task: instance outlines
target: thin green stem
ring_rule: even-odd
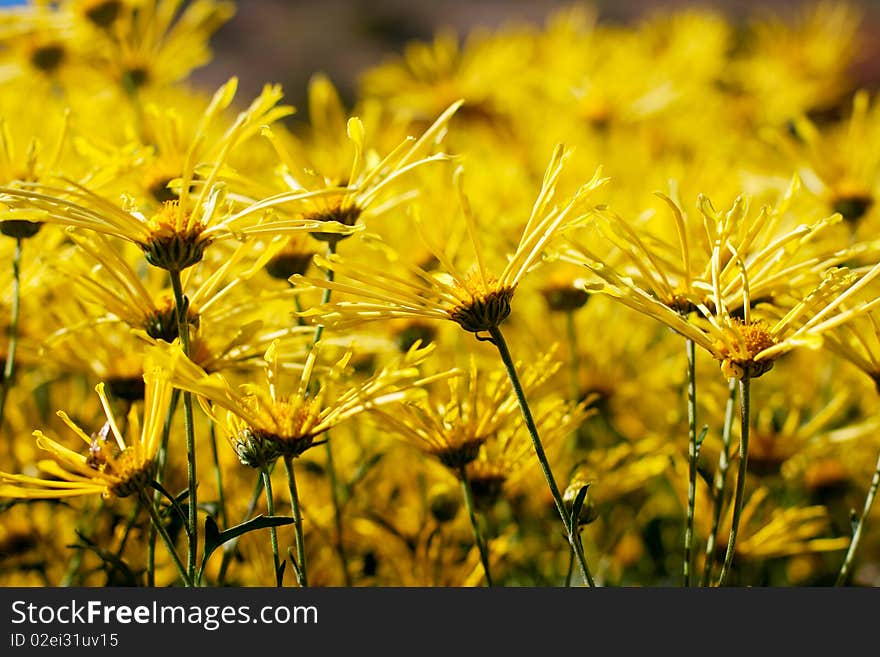
[[[490,572],[490,564],[489,560],[488,547],[483,537],[476,514],[471,486],[467,475],[465,465],[459,469],[459,476],[461,483],[462,490],[474,535],[475,542],[479,551],[486,579],[486,586],[492,587],[493,583]]]
[[[223,545],[223,555],[218,575],[218,584],[223,585],[225,581],[226,573],[235,551],[235,547],[240,537],[236,537]],[[255,511],[260,496],[263,490],[263,477],[258,475],[253,493],[242,522],[246,521],[252,517]],[[275,464],[268,466],[270,476]]]
[[[296,575],[300,586],[304,587],[308,586],[304,541],[303,524],[300,506],[297,491],[294,467],[291,457],[285,455],[284,460],[287,477],[291,506],[293,515],[296,538],[297,562]]]
[[[146,493],[142,490],[141,495],[142,502],[149,512],[152,523],[159,535],[163,540],[170,554],[177,569],[181,579],[186,587],[193,587],[192,580],[189,576],[163,524],[161,519]]]
[[[730,463],[730,447],[736,403],[737,381],[734,377],[729,380],[729,393],[725,409],[724,424],[722,428],[722,447],[719,457],[718,467],[714,480],[713,507],[713,515],[712,526],[707,538],[705,553],[705,561],[701,583],[703,587],[708,586],[711,577],[711,573],[715,560],[715,549],[726,489],[727,474]]]
[[[571,587],[572,580],[574,571],[575,553],[573,547],[569,546],[569,555],[568,564],[567,568],[566,575],[564,582],[566,588]]]
[[[193,413],[192,397],[190,392],[183,392],[183,399],[187,457],[188,503],[189,514],[187,530],[188,542],[188,571],[190,581],[194,580],[195,576],[198,547],[198,530],[197,523],[198,513],[196,475],[196,458]],[[178,334],[184,355],[190,357],[189,330],[187,319],[187,301],[183,293],[180,275],[180,271],[169,271],[170,277],[175,298]]]
[[[873,505],[877,493],[880,486],[880,457],[878,457],[876,468],[868,491],[865,499],[863,509],[855,527],[851,541],[834,586],[840,586],[846,583],[848,577],[851,571],[869,513]]]
[[[161,442],[156,459],[157,465],[156,480],[160,485],[163,481],[167,460],[167,448],[174,416],[180,396],[179,389],[173,389],[163,428]],[[155,527],[151,524],[148,538],[147,553],[147,586],[155,586],[155,552],[156,532]],[[158,490],[153,493],[154,506],[158,504],[161,498],[161,494]]]
[[[683,583],[685,587],[691,586],[691,576],[694,533],[694,521],[696,497],[697,457],[696,387],[695,358],[695,344],[693,340],[687,338],[686,342],[687,362],[687,409],[689,432],[688,464],[687,516],[684,543]]]
[[[726,553],[717,585],[722,586],[726,581],[735,552],[735,546],[743,503],[747,469],[750,414],[750,378],[747,372],[740,381],[741,437],[739,452],[740,460],[737,477],[732,521]]]
[[[563,499],[551,470],[546,454],[526,398],[519,380],[514,363],[503,335],[499,327],[495,326],[488,330],[492,342],[496,347],[503,362],[518,402],[536,454],[566,532],[569,543],[575,551],[584,580],[592,587],[594,583],[584,555],[583,549],[576,526],[566,509]]]
[[[13,379],[15,372],[15,361],[18,339],[20,308],[20,275],[22,252],[22,239],[17,237],[13,260],[13,286],[12,315],[9,330],[9,339],[8,350],[3,375],[2,388],[0,388],[0,427],[2,427],[5,414],[5,407],[8,393],[13,384]]]
[[[334,518],[336,533],[334,548],[340,561],[343,572],[344,581],[346,586],[350,586],[351,582],[346,551],[344,545],[344,540],[342,512],[342,506],[339,499],[338,477],[336,472],[332,446],[332,441],[328,438],[325,443],[327,470],[331,488],[331,498],[334,510]],[[337,247],[337,239],[332,239],[328,242],[327,253],[328,258],[336,253]],[[316,328],[312,344],[318,343],[323,335],[324,326],[320,323]],[[332,292],[330,288],[324,288],[320,305],[326,305],[330,300]],[[335,278],[335,272],[331,269],[327,269],[326,278],[327,282],[333,282]],[[299,309],[299,301],[296,297],[297,309]]]
[[[270,539],[274,562],[274,569],[276,586],[282,587],[281,565],[276,527],[272,526],[270,529]],[[274,516],[274,502],[271,481],[271,477],[266,466],[261,470],[263,485],[266,494],[267,510],[269,516]]]
[[[216,434],[216,427],[213,419],[210,423],[210,439],[216,484],[218,489],[218,514],[224,529],[228,527],[228,519],[226,511],[226,503],[223,483],[222,470],[220,466]]]
[[[332,239],[328,242],[327,255],[328,259],[336,253],[337,241]],[[313,344],[319,342],[323,334],[324,328],[324,324],[319,324],[316,328],[313,340]],[[321,305],[325,305],[329,302],[332,292],[329,287],[324,289],[322,294]],[[335,279],[335,273],[333,269],[328,269],[326,275],[326,280],[332,283]]]

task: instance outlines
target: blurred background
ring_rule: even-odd
[[[315,71],[324,71],[334,82],[349,103],[356,93],[358,76],[363,70],[400,51],[409,40],[429,40],[439,29],[452,28],[462,37],[475,28],[494,29],[512,23],[543,23],[553,11],[576,4],[595,8],[600,22],[633,22],[654,12],[687,8],[705,8],[720,11],[736,22],[767,12],[788,18],[817,2],[813,0],[602,0],[579,3],[568,0],[307,0],[237,0],[237,15],[217,33],[214,39],[215,57],[212,63],[196,72],[193,81],[212,90],[232,75],[239,75],[243,97],[256,95],[265,81],[283,84],[287,101],[297,106],[305,119],[305,90],[309,78]],[[865,88],[880,87],[880,0],[850,0],[847,4],[859,8],[864,13],[861,53],[855,74]]]

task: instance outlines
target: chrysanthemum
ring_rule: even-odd
[[[4,56],[0,65],[0,78],[7,84],[13,81],[22,83],[26,88],[45,92],[60,79],[65,79],[68,72],[83,72],[82,62],[84,43],[76,39],[72,16],[64,12],[59,12],[47,3],[29,3],[25,6],[10,8],[5,6],[0,18],[0,42]]]
[[[186,322],[190,329],[191,357],[194,362],[209,372],[256,363],[271,342],[280,341],[279,351],[300,353],[314,332],[312,328],[291,326],[288,320],[289,308],[296,291],[288,288],[257,291],[247,283],[258,265],[246,261],[250,246],[243,244],[224,256],[220,264],[204,261],[186,271],[182,283],[187,295]],[[70,316],[53,335],[49,342],[78,340],[96,324],[115,325],[124,324],[147,342],[154,344],[160,340],[171,342],[178,338],[177,312],[174,299],[165,279],[157,270],[149,269],[140,276],[129,263],[123,252],[118,251],[108,239],[98,234],[69,229],[67,234],[76,244],[75,252],[54,266],[69,284],[73,294],[86,304],[78,309],[79,316]],[[273,306],[280,321],[271,321],[270,316]]]
[[[469,125],[505,121],[518,110],[516,99],[521,97],[523,84],[515,83],[523,78],[524,62],[531,60],[533,45],[527,35],[509,33],[473,35],[461,46],[458,36],[448,31],[438,33],[431,42],[414,42],[407,45],[402,56],[392,58],[363,75],[362,85],[366,97],[380,100],[409,122],[425,123],[450,103],[462,98],[466,101],[459,119]]]
[[[401,183],[403,176],[427,164],[449,159],[449,155],[442,153],[429,154],[430,149],[444,137],[450,120],[462,104],[460,100],[451,103],[418,138],[409,136],[384,154],[378,150],[377,135],[368,135],[363,121],[357,116],[347,117],[336,92],[328,79],[319,75],[312,79],[309,88],[311,131],[305,138],[283,135],[269,128],[263,131],[276,151],[280,162],[278,182],[268,187],[263,180],[244,181],[252,198],[277,193],[278,186],[287,193],[303,194],[329,188],[337,188],[337,192],[306,199],[297,205],[302,221],[338,223],[347,226],[384,213],[418,193],[413,186]],[[339,241],[345,235],[335,232],[314,231],[313,238],[329,242]]]
[[[139,245],[148,263],[171,272],[179,272],[199,262],[209,244],[220,239],[244,239],[251,235],[274,234],[308,231],[319,227],[328,232],[351,233],[355,228],[338,223],[296,218],[266,220],[277,206],[288,202],[328,194],[327,189],[304,193],[288,193],[252,202],[240,210],[227,203],[224,185],[215,184],[225,157],[255,122],[272,120],[276,115],[273,109],[280,97],[280,89],[268,85],[247,110],[241,112],[225,134],[222,147],[198,189],[191,193],[190,188],[199,162],[195,161],[206,126],[232,101],[238,82],[233,78],[216,92],[204,114],[200,129],[192,141],[181,178],[178,199],[163,203],[157,211],[146,217],[128,198],[118,205],[75,183],[60,187],[39,183],[0,188],[0,207],[5,206],[10,214],[21,210],[29,216],[37,214],[42,220],[91,230],[126,240]]]
[[[38,133],[29,135],[22,128],[22,122],[15,116],[12,122],[6,118],[0,118],[0,184],[9,185],[18,182],[30,183],[48,179],[55,174],[68,140],[69,113],[65,112],[62,116],[55,116],[50,113],[42,118],[42,124]],[[30,221],[23,215],[18,219],[7,218],[6,213],[0,212],[0,232],[11,237],[22,238],[31,237],[39,231],[42,224],[38,221]]]
[[[681,208],[679,203],[661,193],[655,194],[666,204],[671,220],[667,225],[649,224],[653,216],[641,221],[630,221],[607,209],[596,215],[595,226],[604,241],[614,247],[610,253],[604,253],[605,245],[586,245],[582,240],[560,258],[570,261],[580,253],[615,270],[680,314],[687,315],[701,303],[713,308],[715,287],[719,288],[724,305],[732,309],[743,305],[742,264],[749,272],[750,303],[773,302],[776,298],[790,296],[791,287],[815,285],[827,269],[856,258],[865,258],[868,245],[841,246],[828,232],[840,219],[840,215],[834,214],[809,223],[793,223],[790,209],[801,188],[799,178],[793,178],[786,192],[775,205],[764,205],[752,212],[752,199],[744,195],[738,196],[727,211],[719,212],[705,195],[698,196],[696,218]],[[603,250],[603,256],[596,255],[597,250]]]
[[[584,185],[562,207],[554,202],[555,191],[568,152],[561,144],[555,151],[545,174],[542,186],[516,248],[499,275],[492,275],[485,265],[476,222],[462,188],[460,169],[456,177],[464,216],[474,250],[475,264],[464,273],[438,248],[430,249],[445,271],[441,274],[432,274],[417,266],[399,262],[408,271],[400,277],[384,267],[350,263],[338,256],[316,257],[315,262],[345,277],[349,282],[335,282],[294,275],[290,282],[333,290],[361,299],[353,302],[340,301],[306,311],[303,315],[328,326],[341,327],[373,320],[393,318],[439,319],[453,321],[466,331],[480,333],[498,327],[510,314],[512,298],[522,277],[538,263],[547,244],[559,233],[583,218],[583,204],[593,192],[606,182],[597,171],[591,181]]]
[[[745,28],[750,43],[734,56],[724,78],[725,84],[734,91],[730,104],[742,112],[749,125],[767,125],[778,126],[808,111],[825,111],[834,106],[851,85],[850,70],[857,54],[863,12],[856,5],[834,2],[817,2],[804,7],[787,21],[779,14],[749,21]]]
[[[825,127],[819,127],[806,116],[800,116],[793,122],[792,135],[780,143],[788,162],[797,169],[807,188],[832,211],[840,213],[854,232],[872,216],[880,186],[880,157],[876,154],[880,143],[880,130],[878,126],[880,107],[876,101],[872,104],[868,92],[861,90],[853,95],[851,113],[847,121]]]
[[[487,438],[476,458],[466,466],[466,476],[472,488],[477,508],[488,508],[518,484],[534,467],[533,447],[527,436],[521,417],[513,418]],[[534,421],[545,445],[552,450],[581,426],[583,422],[596,412],[591,406],[593,397],[579,403],[569,402],[560,398],[550,395],[536,401]]]
[[[161,87],[178,81],[188,76],[191,71],[207,63],[211,57],[209,38],[235,14],[235,5],[230,2],[214,0],[200,0],[185,3],[181,0],[147,0],[121,3],[106,30],[106,38],[102,40],[96,67],[102,68],[125,89],[133,92],[149,87]],[[110,9],[104,3],[85,12],[85,17],[95,23],[106,22]]]
[[[767,506],[770,496],[770,489],[760,487],[753,492],[743,509],[741,522],[742,536],[736,547],[736,558],[752,561],[758,561],[795,555],[846,550],[850,538],[829,536],[831,525],[827,509],[819,505],[801,507]],[[724,521],[727,527],[731,521],[729,515]]]
[[[105,393],[105,385],[101,382],[96,389],[106,416],[105,425],[89,435],[62,411],[58,412],[59,417],[87,447],[84,451],[72,450],[38,430],[34,432],[38,446],[52,455],[55,459],[39,461],[38,466],[47,476],[39,477],[18,474],[0,473],[0,496],[5,497],[33,499],[64,498],[85,495],[100,494],[106,497],[124,497],[147,490],[154,478],[154,460],[160,443],[162,428],[171,394],[171,388],[166,372],[158,367],[150,367],[144,374],[146,389],[142,420],[135,408],[131,409],[122,430]]]
[[[278,373],[280,365],[274,347],[266,352],[266,377],[263,382],[236,388],[219,374],[210,375],[168,345],[158,347],[172,374],[172,385],[200,396],[244,464],[259,468],[266,466],[279,457],[297,457],[312,446],[320,436],[336,425],[361,413],[389,403],[402,401],[424,393],[421,387],[435,380],[452,375],[454,371],[432,376],[421,376],[417,367],[434,351],[434,347],[413,348],[397,361],[387,365],[364,381],[345,383],[344,378],[354,354],[350,351],[337,361],[321,379],[322,386],[315,391],[313,382],[320,346],[319,342],[309,354],[296,389],[288,394],[282,393]]]
[[[868,303],[841,311],[841,304],[880,274],[880,267],[874,267],[862,275],[834,265],[840,261],[840,252],[801,259],[788,245],[800,245],[827,222],[811,226],[799,226],[773,237],[758,238],[765,229],[772,237],[773,215],[762,212],[750,222],[741,198],[726,214],[717,213],[703,196],[698,203],[706,222],[709,245],[702,271],[693,267],[682,214],[671,201],[680,240],[681,265],[665,266],[663,250],[651,251],[633,229],[617,219],[618,232],[615,241],[627,255],[620,270],[580,246],[560,256],[566,261],[581,264],[599,278],[599,282],[583,281],[586,290],[608,294],[623,304],[657,320],[709,351],[722,365],[725,375],[732,378],[757,377],[771,368],[773,360],[797,346],[819,346],[822,332],[852,319],[869,308]],[[771,300],[785,292],[788,305],[759,318],[760,310],[751,307],[759,301],[770,300],[765,309],[777,309]],[[805,271],[804,282],[813,285],[808,294],[787,288]],[[816,285],[817,271],[824,272]],[[695,320],[687,315],[697,310]],[[628,267],[636,268],[634,277]]]
[[[472,358],[466,376],[448,379],[448,394],[441,400],[434,397],[416,401],[389,409],[377,409],[375,414],[402,439],[420,448],[456,473],[477,458],[484,443],[501,432],[507,432],[521,420],[519,407],[505,372],[500,370],[483,373],[478,369],[476,360]],[[524,390],[530,393],[547,381],[559,370],[561,364],[554,356],[553,350],[522,368],[522,383]],[[525,453],[531,447],[527,440],[522,443]]]

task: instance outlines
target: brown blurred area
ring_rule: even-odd
[[[299,118],[305,118],[305,92],[309,77],[318,70],[326,73],[338,87],[344,99],[350,103],[357,93],[357,80],[360,73],[392,54],[399,53],[409,40],[429,40],[440,28],[452,28],[462,36],[475,27],[494,29],[512,22],[542,24],[553,11],[578,4],[567,0],[237,0],[237,15],[217,33],[212,42],[215,52],[214,61],[194,73],[194,83],[211,90],[233,75],[239,75],[243,97],[255,96],[266,82],[282,83],[286,101],[299,107]],[[582,5],[596,8],[600,22],[630,22],[653,12],[689,8],[711,8],[722,12],[734,22],[768,11],[784,17],[815,4],[814,0],[596,0]],[[861,87],[880,88],[880,0],[849,0],[848,4],[864,11],[863,37],[855,75]]]

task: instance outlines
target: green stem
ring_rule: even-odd
[[[574,569],[575,556],[575,552],[573,548],[569,545],[569,557],[565,580],[565,588],[571,587],[572,580]]]
[[[736,402],[737,381],[734,377],[729,380],[729,394],[726,405],[724,423],[722,430],[722,447],[719,457],[718,467],[714,481],[713,508],[713,517],[712,526],[707,539],[704,568],[701,582],[701,586],[707,586],[711,577],[711,573],[715,559],[715,549],[726,489],[727,474],[730,463],[730,447]]]
[[[161,442],[156,459],[157,463],[156,480],[160,485],[163,481],[167,458],[167,447],[170,436],[173,420],[181,392],[177,389],[173,389],[164,424]],[[155,586],[155,552],[156,532],[155,528],[151,523],[149,532],[147,550],[147,586]],[[155,505],[159,504],[161,494],[157,489],[153,496]]]
[[[493,583],[490,572],[490,564],[489,560],[488,547],[483,538],[475,512],[475,508],[471,486],[466,471],[466,467],[462,466],[459,470],[459,477],[461,482],[462,490],[474,535],[475,542],[479,551],[486,579],[487,586],[492,587]]]
[[[192,581],[183,565],[169,536],[155,508],[144,491],[141,491],[141,497],[142,503],[147,509],[150,515],[153,525],[165,544],[171,556],[181,578],[185,586],[189,587],[193,586]]]
[[[276,586],[282,587],[281,565],[276,527],[272,526],[270,529],[270,539],[274,562],[274,569]],[[270,517],[275,515],[273,495],[270,475],[265,465],[261,471],[262,475],[263,486],[266,494],[267,510]]]
[[[234,554],[236,546],[240,537],[236,537],[223,545],[223,555],[218,575],[218,584],[223,586],[228,567]],[[255,511],[258,501],[263,489],[263,481],[262,476],[258,476],[256,482],[255,487],[250,501],[242,522],[246,521],[252,517]],[[268,467],[270,476],[275,463]]]
[[[22,239],[17,237],[13,260],[13,288],[12,315],[9,330],[9,340],[8,351],[3,374],[2,388],[0,388],[0,427],[2,427],[5,414],[5,406],[8,393],[13,384],[13,379],[15,372],[15,359],[17,347],[20,311],[20,273],[22,253]]]
[[[344,542],[342,514],[342,506],[339,499],[338,484],[338,478],[335,468],[332,447],[332,441],[328,438],[324,445],[327,457],[327,468],[331,489],[331,497],[334,509],[334,516],[336,535],[335,550],[339,558],[342,569],[345,585],[350,587],[351,583]],[[336,253],[338,241],[332,238],[328,243],[327,252],[328,258]],[[324,326],[320,323],[316,328],[312,344],[318,343],[323,335]],[[326,305],[330,300],[332,292],[329,288],[325,288],[322,293],[321,306]],[[327,269],[326,278],[327,282],[333,282],[335,278],[335,272],[331,269]],[[297,307],[300,301],[296,297]]]
[[[592,587],[594,583],[585,559],[582,545],[577,530],[576,524],[566,510],[562,496],[557,485],[548,461],[531,412],[516,371],[515,365],[501,331],[497,325],[488,330],[491,340],[498,350],[516,396],[535,451],[566,532],[569,543],[575,551],[584,580]]]
[[[218,489],[218,506],[219,504],[218,514],[224,529],[228,527],[228,519],[226,511],[226,505],[222,473],[219,460],[219,455],[217,446],[216,429],[213,419],[210,423],[210,439],[216,484]]]
[[[194,580],[195,576],[198,545],[196,474],[196,460],[192,397],[190,392],[183,392],[183,399],[187,457],[188,503],[189,514],[187,531],[188,539],[188,571],[190,581]],[[180,275],[180,271],[169,271],[172,286],[175,298],[178,334],[184,355],[190,357],[189,330],[187,320],[187,301],[183,293]]]
[[[291,457],[285,455],[284,460],[287,478],[296,536],[297,563],[296,574],[300,587],[308,587],[305,552],[302,516],[298,497],[293,463]]]
[[[327,255],[328,259],[336,253],[337,244],[336,240],[331,240],[328,242]],[[324,329],[324,324],[319,324],[316,328],[313,340],[313,344],[317,343],[321,339]],[[329,302],[332,292],[332,291],[329,287],[324,289],[322,294],[321,305],[325,305]],[[326,279],[329,283],[335,281],[335,273],[333,269],[328,269],[326,275]]]
[[[693,551],[695,505],[696,501],[697,453],[696,393],[695,352],[695,342],[687,338],[686,342],[687,362],[687,410],[689,430],[688,465],[687,516],[684,543],[683,579],[685,587],[689,587],[691,583],[692,555]]]
[[[722,586],[725,582],[735,553],[735,545],[743,503],[747,468],[750,415],[750,378],[747,372],[740,381],[741,437],[739,452],[740,460],[737,477],[732,521],[726,554],[718,582],[718,586]]]
[[[872,507],[877,493],[880,486],[880,457],[878,457],[876,468],[868,491],[865,499],[863,509],[855,527],[851,541],[834,586],[841,586],[846,582],[852,568],[857,550],[859,546],[868,515]]]

